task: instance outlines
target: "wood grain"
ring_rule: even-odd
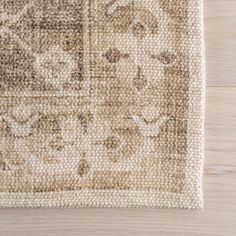
[[[205,27],[206,49],[207,73],[206,120],[205,130],[206,130],[205,140],[206,158],[204,178],[205,208],[203,211],[172,210],[160,209],[0,209],[0,236],[18,236],[36,235],[43,236],[56,235],[60,236],[64,235],[109,236],[121,235],[128,236],[134,235],[151,236],[157,235],[170,236],[236,236],[236,26],[236,0],[205,0]]]
[[[207,73],[207,86],[236,86],[236,81],[235,77],[236,73],[236,29],[235,25],[236,21],[236,0],[204,0],[205,32],[206,53]]]

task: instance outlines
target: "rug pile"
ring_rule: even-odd
[[[202,208],[203,128],[204,106],[204,52],[202,40],[202,0],[2,0],[0,4],[0,207],[71,207],[78,206],[107,207],[163,207]]]

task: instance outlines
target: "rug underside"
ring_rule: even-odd
[[[202,25],[202,0],[5,0],[0,2],[0,207],[74,207],[78,206],[109,207],[163,207],[202,208],[203,129],[204,107],[204,55]]]

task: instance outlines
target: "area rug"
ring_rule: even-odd
[[[1,0],[0,5],[0,207],[77,207],[81,206],[102,207],[154,207],[203,208],[202,189],[204,94],[204,51],[202,38],[202,0]]]

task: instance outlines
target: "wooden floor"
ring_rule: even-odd
[[[46,235],[69,236],[69,235],[88,236],[93,235],[112,236],[116,235],[139,236],[170,235],[177,236],[181,235],[188,236],[236,236],[236,0],[205,0],[205,28],[206,50],[207,74],[206,119],[206,158],[204,184],[205,202],[205,211],[199,211],[173,210],[157,209],[0,209],[0,236],[32,236],[37,235],[42,236]]]

